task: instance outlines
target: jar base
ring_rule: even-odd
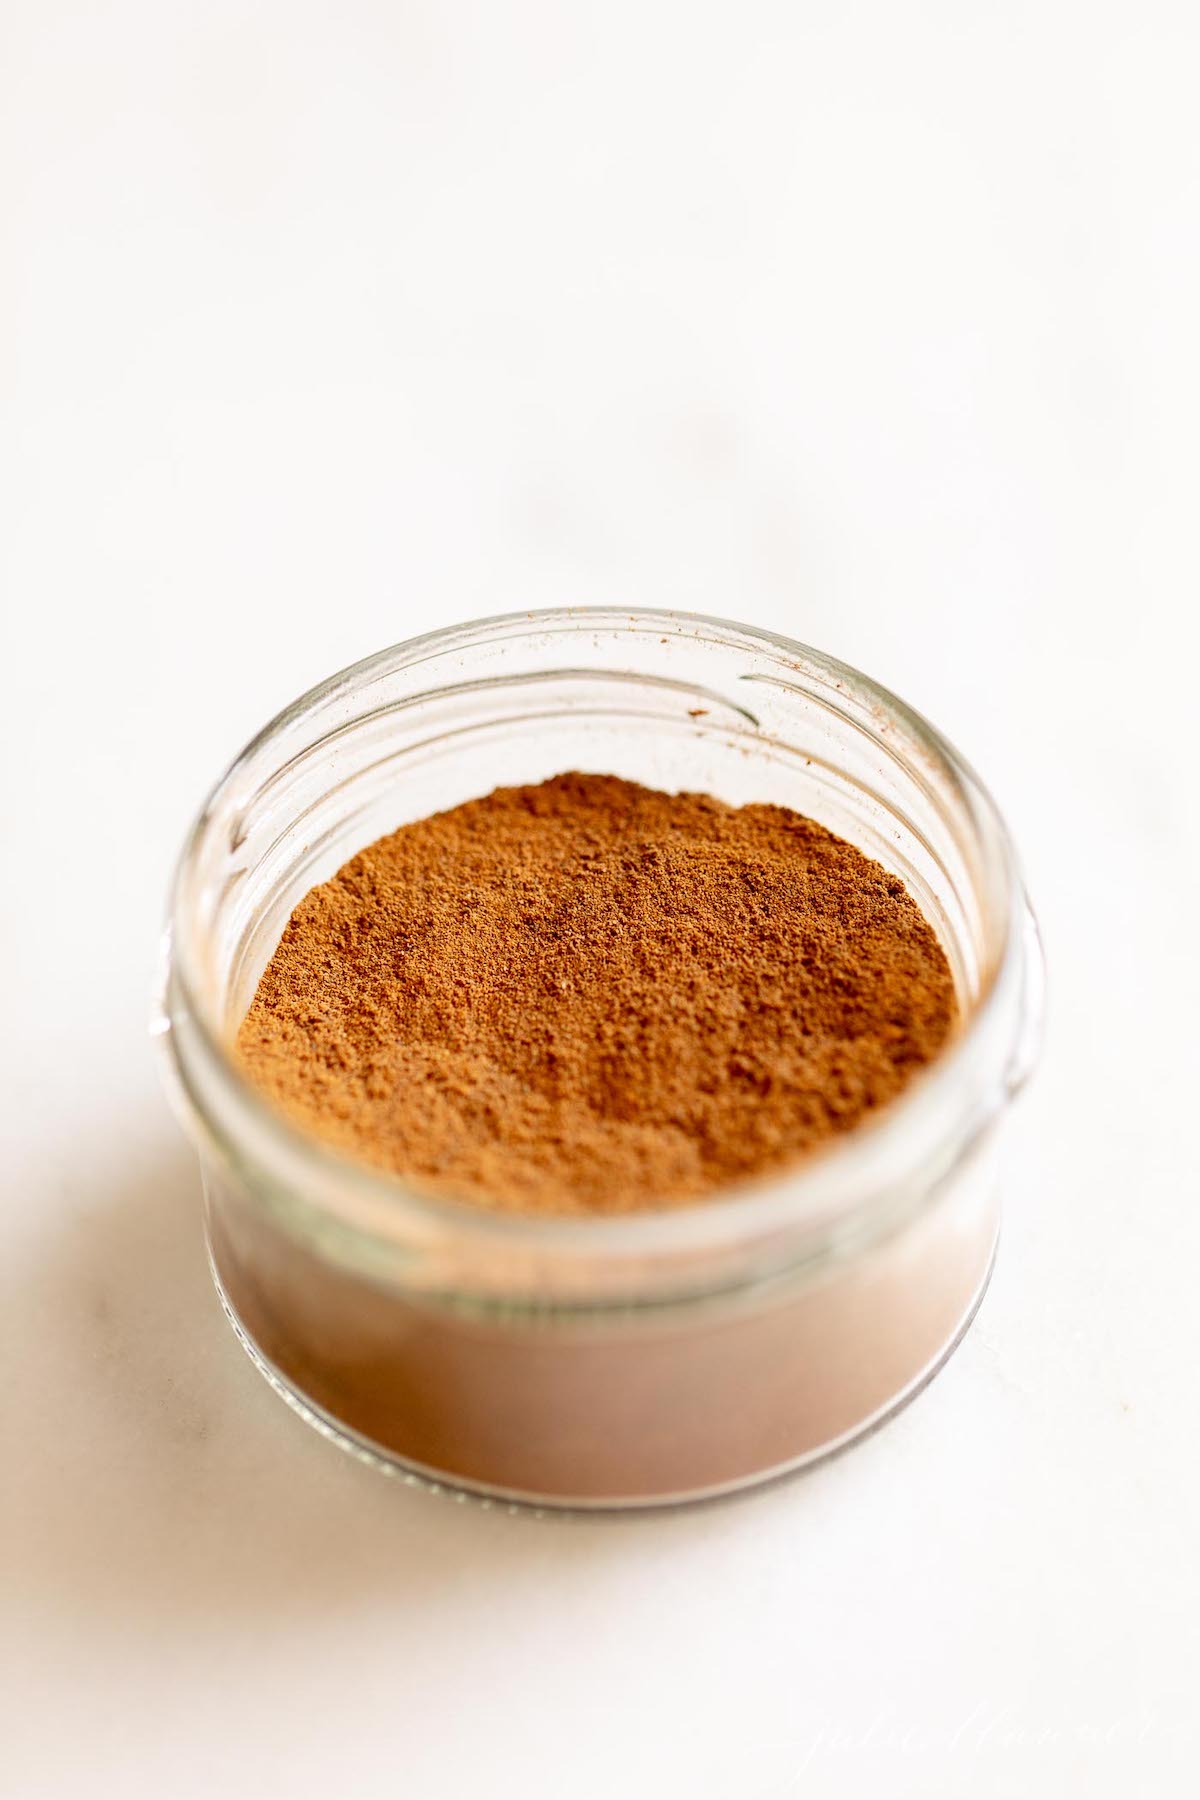
[[[798,1476],[852,1447],[890,1422],[928,1386],[962,1343],[985,1297],[995,1265],[999,1236],[993,1241],[984,1272],[955,1329],[935,1356],[885,1404],[829,1442],[813,1447],[793,1459],[714,1486],[676,1493],[569,1499],[498,1487],[412,1462],[347,1425],[303,1393],[262,1350],[231,1301],[210,1250],[209,1267],[218,1298],[239,1344],[275,1394],[314,1431],[345,1453],[405,1486],[447,1496],[460,1504],[469,1502],[487,1510],[503,1510],[513,1514],[615,1516],[633,1512],[668,1511],[727,1500]]]

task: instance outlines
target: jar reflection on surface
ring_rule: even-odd
[[[1037,1032],[1039,951],[1006,833],[977,781],[929,727],[861,676],[802,647],[733,625],[681,615],[580,612],[513,616],[405,644],[333,679],[268,726],[218,786],[187,844],[176,884],[164,1008],[172,1063],[204,1164],[211,1249],[220,1287],[259,1366],[314,1421],[406,1467],[503,1496],[570,1505],[654,1503],[726,1491],[829,1452],[901,1404],[957,1341],[985,1286],[996,1237],[995,1126],[1031,1062]],[[421,1196],[302,1137],[245,1085],[227,1049],[295,901],[365,844],[400,824],[503,785],[538,781],[570,767],[616,774],[670,791],[705,790],[733,804],[768,799],[813,816],[900,875],[938,932],[954,972],[963,1023],[951,1048],[874,1122],[781,1176],[679,1211],[590,1220],[504,1218]]]

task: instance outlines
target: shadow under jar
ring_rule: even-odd
[[[161,1022],[186,1121],[201,1154],[215,1280],[240,1338],[269,1381],[305,1418],[355,1451],[400,1470],[509,1500],[578,1507],[662,1504],[730,1492],[815,1460],[876,1425],[921,1387],[958,1342],[985,1289],[997,1238],[996,1126],[1031,1067],[1038,1036],[1042,958],[1008,835],[980,782],[926,722],[860,674],[801,645],[730,622],[674,613],[567,610],[501,617],[404,643],[340,674],[290,707],[256,738],[217,785],[188,838],[173,888]],[[813,817],[900,876],[940,936],[957,985],[961,1022],[947,1049],[877,1118],[781,1174],[684,1207],[589,1219],[511,1216],[424,1195],[301,1134],[247,1083],[231,1055],[234,1035],[294,905],[358,850],[397,826],[508,784],[535,783],[567,769],[614,774],[666,791],[705,791],[731,804],[771,801]]]

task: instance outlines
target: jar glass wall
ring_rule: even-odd
[[[971,771],[925,722],[861,675],[802,646],[736,624],[672,613],[584,611],[512,615],[402,644],[331,679],[268,725],[219,782],[191,833],[173,887],[163,1009],[171,1066],[202,1161],[213,1266],[228,1309],[263,1372],[316,1424],[388,1463],[502,1497],[578,1506],[661,1503],[727,1491],[812,1460],[870,1427],[919,1387],[959,1337],[985,1286],[996,1238],[995,1127],[1033,1060],[1039,1010],[1040,952],[1010,844],[992,803]],[[731,803],[769,800],[814,817],[901,877],[939,934],[953,970],[963,1020],[949,1048],[880,1116],[785,1172],[684,1208],[596,1219],[512,1217],[422,1195],[301,1135],[243,1079],[230,1053],[234,1034],[289,915],[305,892],[385,831],[504,785],[535,782],[568,769],[616,774],[659,789],[705,791]]]

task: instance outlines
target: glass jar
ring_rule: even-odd
[[[728,1492],[812,1462],[875,1426],[921,1387],[960,1339],[986,1287],[996,1241],[995,1128],[1032,1065],[1040,1020],[1041,952],[1009,838],[980,781],[926,721],[862,675],[801,645],[734,623],[683,614],[582,609],[510,615],[413,639],[339,674],[288,708],[251,743],[216,786],[189,835],[172,889],[161,1023],[185,1119],[201,1155],[213,1272],[232,1323],[260,1370],[307,1420],[360,1454],[411,1474],[507,1500],[582,1507],[660,1504]],[[535,782],[569,769],[617,774],[659,789],[706,791],[732,804],[770,800],[814,817],[901,877],[938,932],[953,970],[963,1019],[951,1046],[876,1118],[784,1172],[686,1207],[591,1219],[511,1216],[423,1195],[384,1173],[350,1162],[287,1122],[239,1073],[230,1045],[288,916],[302,895],[385,831],[503,785]]]

